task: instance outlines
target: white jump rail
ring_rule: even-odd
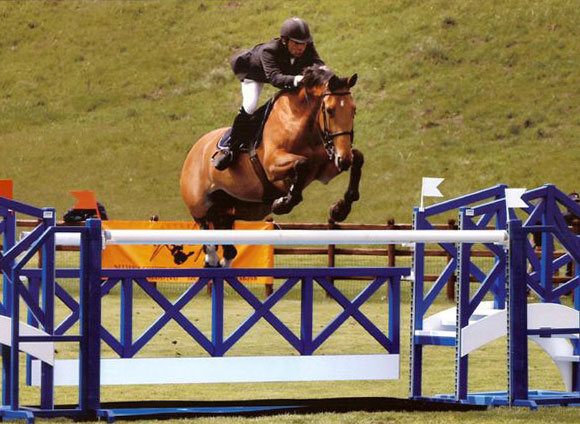
[[[415,243],[484,243],[507,244],[509,239],[508,232],[503,230],[274,230],[270,231],[256,230],[129,230],[118,229],[103,231],[103,245],[160,245],[165,244],[188,245],[214,244],[225,245],[297,245],[348,244],[392,244]],[[56,244],[61,245],[80,245],[80,238],[78,234],[62,233],[56,235]]]

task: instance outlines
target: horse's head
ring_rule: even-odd
[[[308,95],[320,99],[320,107],[318,115],[318,122],[321,135],[330,160],[333,161],[339,171],[349,170],[353,160],[352,147],[354,136],[354,119],[356,107],[349,89],[355,85],[358,77],[356,73],[349,78],[339,78],[325,67],[311,67],[306,70],[303,82]]]

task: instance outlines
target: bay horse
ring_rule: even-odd
[[[230,167],[222,171],[215,169],[211,162],[217,143],[228,128],[217,129],[201,137],[189,151],[182,168],[180,182],[182,196],[191,215],[203,228],[232,229],[234,220],[261,220],[270,214],[287,214],[301,201],[303,189],[315,180],[327,183],[340,173],[351,169],[349,184],[343,198],[334,203],[330,209],[330,220],[337,222],[343,221],[349,215],[353,201],[359,200],[359,184],[364,157],[360,151],[353,149],[355,105],[350,89],[357,83],[357,73],[348,78],[339,78],[326,67],[315,66],[305,69],[301,86],[298,90],[280,92],[264,125],[261,143],[248,155],[242,153]],[[229,266],[237,252],[234,246],[224,246],[224,257],[220,263],[214,246],[204,246],[206,257],[206,267]]]

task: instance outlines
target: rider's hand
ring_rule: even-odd
[[[297,87],[303,79],[304,77],[301,75],[296,75],[294,78],[294,86]]]

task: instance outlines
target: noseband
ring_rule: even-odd
[[[345,92],[325,92],[322,94],[323,102],[322,100],[321,110],[323,118],[323,125],[324,127],[321,132],[321,136],[323,140],[324,147],[328,155],[330,160],[333,161],[336,154],[336,150],[333,141],[335,137],[342,135],[350,135],[351,145],[353,144],[354,136],[354,128],[349,131],[340,131],[332,133],[329,131],[328,122],[325,104],[324,97],[329,96],[341,96],[350,95],[350,91]]]

